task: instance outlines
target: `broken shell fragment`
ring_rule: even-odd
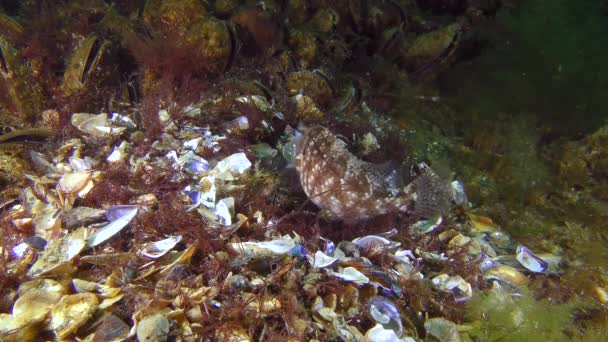
[[[516,252],[516,258],[522,266],[534,273],[542,273],[546,271],[548,267],[548,263],[536,255],[526,247],[522,245],[518,245]]]
[[[242,131],[249,129],[249,121],[247,117],[245,116],[241,116],[229,122],[227,129],[226,128],[227,133],[239,133]]]
[[[61,216],[61,220],[64,228],[71,229],[87,225],[98,222],[103,221],[106,211],[101,209],[91,208],[87,207],[79,206],[63,212]]]
[[[230,243],[229,246],[234,252],[255,257],[278,256],[283,255],[296,250],[299,244],[295,240],[288,236],[281,239],[261,242],[244,242]]]
[[[375,235],[369,235],[363,237],[352,240],[353,243],[362,249],[374,249],[378,248],[383,249],[389,249],[398,248],[402,243],[395,242],[387,239],[381,236]]]
[[[201,158],[197,158],[199,159],[193,159],[185,163],[183,167],[188,172],[192,174],[199,174],[207,172],[211,170],[209,163],[205,160]]]
[[[149,258],[154,259],[158,258],[164,255],[172,249],[181,241],[182,237],[181,235],[177,236],[171,236],[165,239],[158,241],[145,244],[141,251],[142,255]]]
[[[170,330],[170,325],[168,319],[164,316],[160,314],[156,314],[143,318],[137,325],[137,337],[139,341],[144,341],[157,342],[166,341]]]
[[[57,190],[65,194],[73,194],[77,193],[85,188],[91,179],[91,172],[79,172],[67,173],[62,176],[59,180],[57,186]]]
[[[67,295],[61,298],[59,302],[52,307],[51,312],[51,319],[50,326],[59,339],[64,339],[74,332],[87,321],[96,309],[99,302],[97,296],[91,293],[81,293],[79,294]]]
[[[485,255],[480,256],[481,263],[480,261],[479,267],[480,271],[485,273],[486,272],[490,269],[496,266],[498,263],[490,257],[486,255]]]
[[[233,197],[228,197],[218,201],[215,207],[214,213],[217,217],[220,224],[228,226],[232,224],[232,218],[235,214],[235,210],[234,208],[235,202]]]
[[[19,258],[23,257],[28,250],[29,249],[29,245],[26,243],[24,242],[17,245],[11,249],[12,254],[17,258]]]
[[[324,253],[320,251],[316,251],[318,252],[315,252],[314,257],[309,258],[313,260],[309,260],[312,266],[318,268],[324,268],[329,267],[336,263],[339,259],[331,256],[329,256]]]
[[[372,298],[368,303],[370,316],[385,329],[392,330],[397,337],[401,337],[403,330],[400,314],[395,304],[391,301],[385,298],[376,296]]]
[[[235,98],[235,101],[245,104],[251,104],[255,105],[256,108],[263,112],[269,112],[271,109],[271,104],[269,104],[266,98],[262,96],[258,95],[249,95],[245,96],[242,96]]]
[[[23,325],[27,325],[44,321],[52,307],[60,300],[62,293],[56,292],[49,292],[42,289],[32,289],[18,298],[13,307],[12,311],[12,315],[17,322]]]
[[[457,206],[463,206],[467,204],[467,197],[462,182],[455,180],[450,183],[450,187],[451,191],[452,199]]]
[[[456,302],[461,302],[466,301],[472,298],[473,293],[471,285],[458,275],[454,276],[450,276],[446,274],[441,274],[432,279],[431,282],[440,290],[452,293]]]
[[[75,157],[69,157],[69,163],[72,168],[75,172],[81,172],[90,171],[92,168],[92,161],[88,156],[84,159]]]
[[[385,329],[381,324],[377,323],[376,325],[366,332],[365,337],[365,342],[415,342],[414,338],[408,337],[399,338],[394,331],[389,329]]]
[[[30,278],[57,272],[61,273],[66,272],[69,267],[68,263],[83,250],[86,248],[86,239],[87,231],[85,228],[81,228],[61,238],[51,241],[39,258],[30,269],[27,274]]]
[[[34,341],[35,337],[38,332],[38,329],[31,325],[25,325],[10,314],[0,313],[0,340],[8,342],[16,341]]]
[[[90,237],[87,240],[88,246],[93,247],[99,245],[112,237],[122,230],[136,215],[139,207],[135,205],[122,205],[112,207],[106,212],[106,216],[111,222],[97,231]]]
[[[125,131],[126,127],[119,127],[111,123],[108,119],[108,114],[106,113],[97,114],[79,113],[74,113],[71,119],[71,123],[82,132],[95,136],[114,135],[118,135]]]
[[[355,268],[353,267],[347,267],[342,270],[338,272],[329,271],[328,273],[343,280],[356,283],[356,284],[361,285],[369,283],[370,279],[364,274]]]
[[[115,221],[126,215],[127,215],[131,214],[134,210],[137,211],[137,206],[135,205],[115,205],[113,206],[112,206],[106,210],[106,219],[111,222]]]
[[[505,283],[511,286],[517,287],[526,285],[529,283],[529,279],[522,273],[513,267],[501,264],[497,264],[488,270],[484,274],[484,278],[487,280],[496,280],[501,283]]]
[[[125,340],[128,336],[129,332],[129,327],[119,318],[114,315],[108,315],[103,319],[101,323],[96,330],[94,334],[93,341],[121,341]]]
[[[229,156],[217,163],[213,170],[210,171],[210,175],[216,176],[217,179],[224,180],[228,181],[236,179],[235,175],[241,175],[248,169],[253,165],[246,157],[245,153],[241,152]]]
[[[425,220],[418,221],[411,226],[410,227],[411,232],[416,235],[424,234],[428,234],[434,230],[442,224],[443,220],[442,216],[439,216],[433,219]]]
[[[98,291],[101,287],[98,283],[93,282],[75,278],[76,279],[72,279],[72,285],[75,291],[79,293],[90,292],[94,292]]]

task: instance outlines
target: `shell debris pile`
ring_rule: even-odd
[[[29,340],[51,335],[56,338],[119,339],[135,336],[140,339],[163,341],[173,335],[189,341],[206,335],[221,340],[229,337],[245,340],[282,333],[292,339],[415,340],[438,322],[431,320],[406,324],[403,302],[417,297],[411,288],[423,286],[432,294],[425,304],[411,310],[441,314],[443,309],[470,300],[481,283],[507,288],[514,294],[529,283],[528,274],[560,272],[558,256],[535,253],[513,241],[488,219],[471,214],[457,214],[459,208],[469,210],[461,183],[440,183],[452,199],[454,211],[437,212],[430,218],[419,217],[395,204],[376,203],[387,208],[385,212],[361,211],[367,218],[395,211],[404,217],[420,219],[385,231],[337,242],[299,228],[290,217],[307,216],[299,210],[281,217],[253,204],[260,194],[248,192],[247,186],[278,189],[278,177],[267,173],[284,169],[289,162],[283,155],[294,158],[304,190],[313,202],[323,209],[328,203],[309,194],[317,187],[311,183],[324,176],[309,164],[314,160],[327,169],[325,176],[348,182],[350,176],[334,173],[332,163],[351,162],[364,164],[363,172],[376,172],[340,145],[336,148],[351,161],[324,155],[323,143],[311,142],[311,130],[319,130],[335,144],[344,144],[320,125],[305,130],[303,134],[291,129],[283,132],[285,139],[296,139],[296,154],[263,153],[259,146],[244,146],[243,152],[223,153],[232,128],[219,131],[188,125],[168,125],[162,136],[139,155],[122,136],[137,130],[128,117],[116,113],[111,123],[106,115],[74,114],[72,124],[85,134],[59,148],[56,155],[34,154],[32,174],[26,175],[32,184],[24,189],[18,201],[6,208],[5,220],[15,228],[14,246],[2,249],[6,277],[22,284],[4,291],[1,335],[4,340]],[[126,183],[130,196],[125,203],[108,203],[112,195],[95,193],[105,182],[116,182],[112,175],[119,162],[125,170]],[[175,186],[173,198],[154,186],[158,179],[146,177],[161,177]],[[79,119],[85,116],[97,121],[92,130]],[[438,249],[427,249],[429,239],[439,241]],[[347,191],[354,199],[365,200],[365,195]],[[318,148],[315,155],[307,155],[306,148]],[[237,134],[246,133],[252,127],[242,127]],[[88,203],[99,203],[100,207],[87,207]],[[335,214],[343,213],[328,205]]]

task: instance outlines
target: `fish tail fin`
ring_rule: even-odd
[[[416,195],[416,199],[414,203],[414,215],[425,218],[431,218],[440,215],[446,214],[449,208],[450,196],[449,184],[435,173],[428,165],[423,163],[419,165],[421,173],[414,179],[413,183]]]

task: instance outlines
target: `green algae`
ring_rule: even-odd
[[[568,335],[575,328],[572,322],[574,311],[574,305],[568,303],[562,304],[555,304],[544,300],[540,301],[535,300],[532,294],[527,290],[521,290],[522,297],[515,297],[503,289],[495,288],[485,293],[479,293],[467,304],[466,319],[475,328],[467,333],[474,341],[566,341],[570,339]]]

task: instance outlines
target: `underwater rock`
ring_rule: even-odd
[[[296,166],[303,189],[311,201],[321,208],[330,210],[337,218],[349,221],[355,221],[394,212],[400,212],[409,215],[427,217],[442,211],[446,207],[449,196],[447,186],[428,166],[423,165],[421,173],[408,181],[401,174],[399,168],[387,168],[380,165],[369,163],[359,159],[348,151],[345,143],[324,127],[314,126],[305,130],[302,139],[297,148]]]

